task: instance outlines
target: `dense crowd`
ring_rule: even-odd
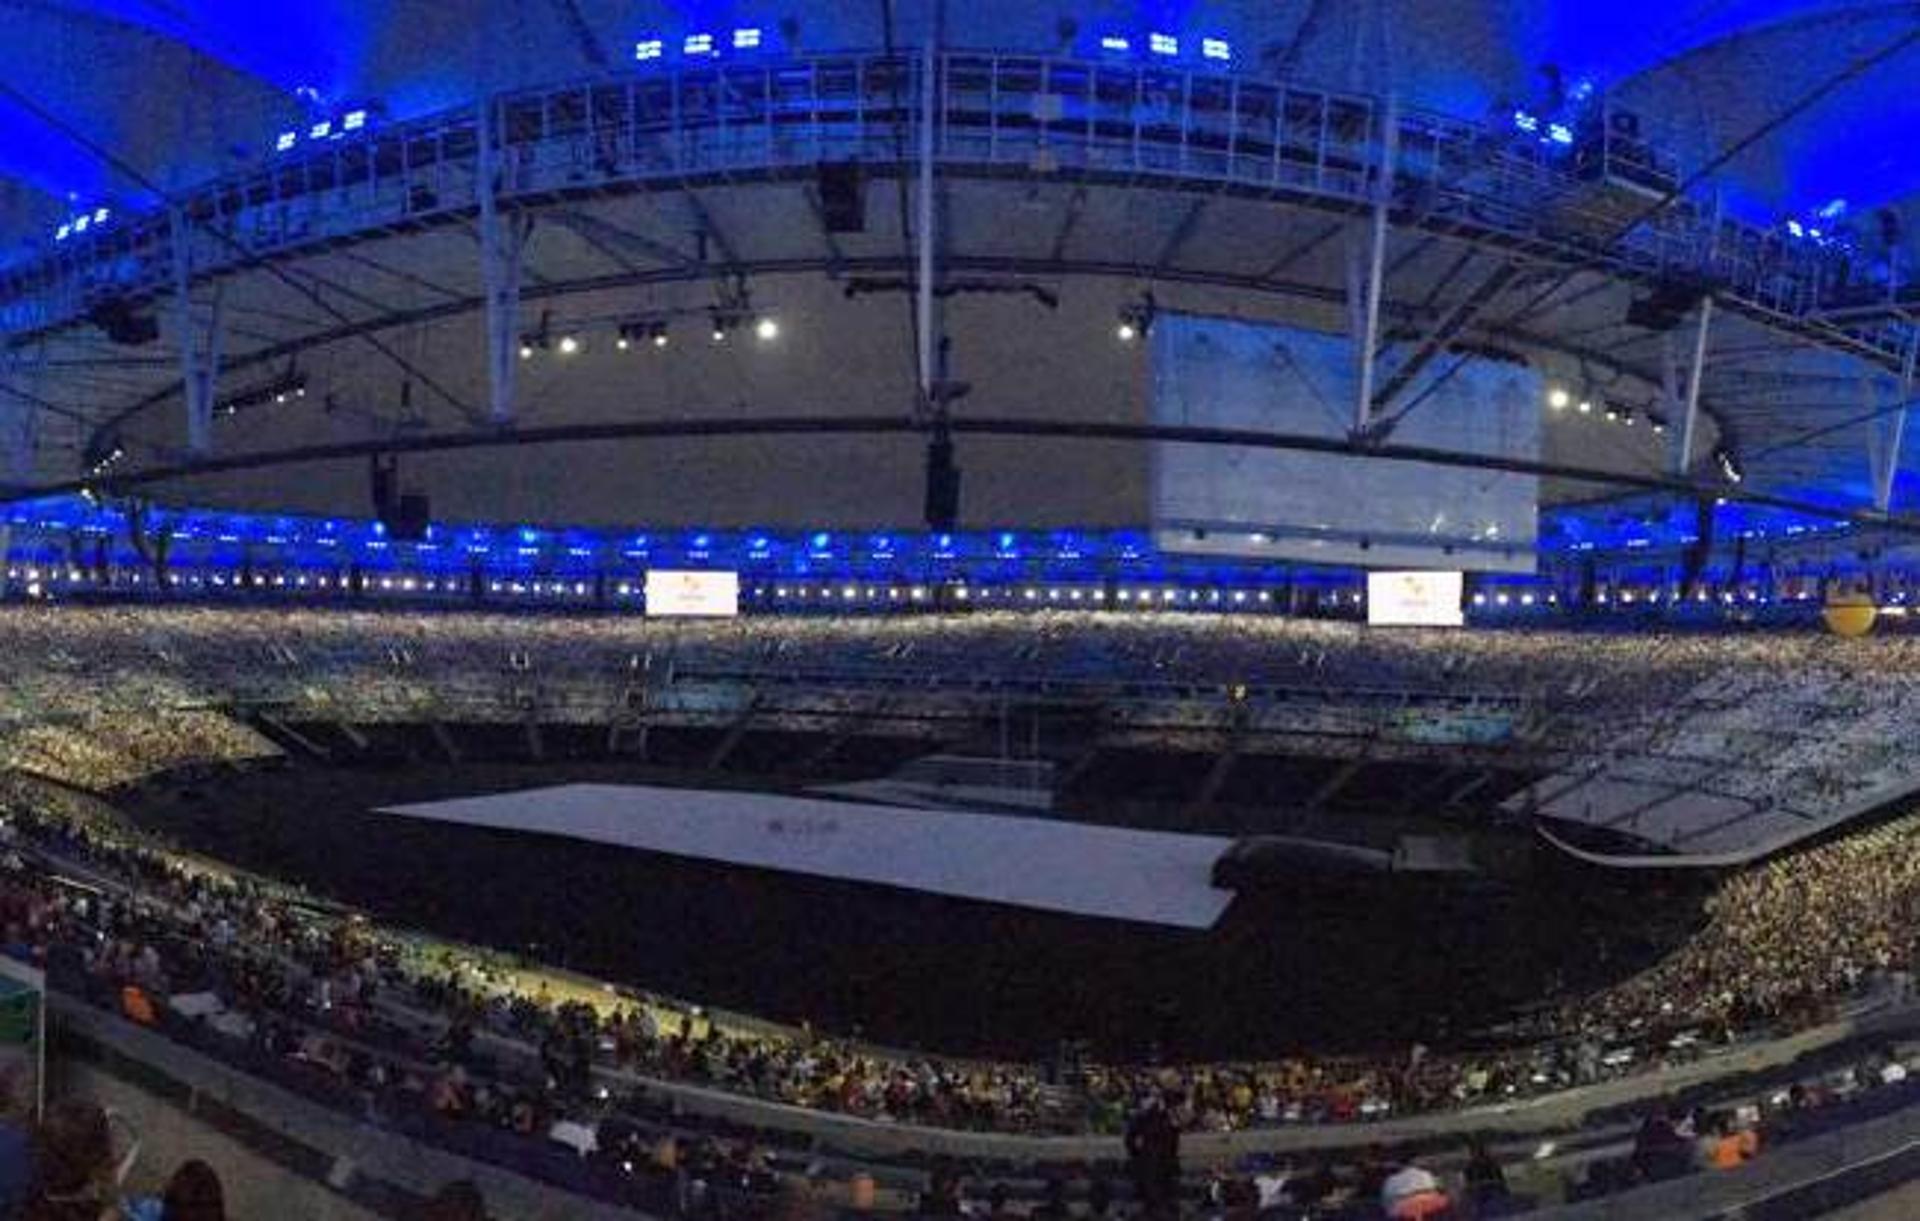
[[[797,1106],[939,1127],[1029,1130],[1050,1122],[1041,1105],[1047,1073],[1037,1066],[890,1055],[816,1034],[717,1015],[674,1001],[577,986],[523,971],[498,956],[386,933],[360,918],[321,907],[275,885],[195,864],[114,828],[107,810],[76,794],[18,782],[6,798],[24,841],[124,880],[124,897],[112,904],[62,891],[13,912],[28,917],[9,942],[49,954],[74,919],[88,922],[76,939],[85,973],[105,984],[136,986],[157,999],[212,994],[191,1004],[215,1029],[280,1048],[289,1036],[275,1016],[289,1011],[349,1025],[374,1014],[385,1031],[413,1041],[414,1068],[397,1082],[412,1094],[465,1096],[436,1053],[480,1046],[539,1067],[534,1077],[588,1098],[601,1088],[634,1089],[645,1076],[706,1084]],[[1302,1057],[1276,1062],[1165,1067],[1084,1066],[1085,1127],[1112,1132],[1147,1099],[1169,1098],[1182,1129],[1221,1131],[1306,1122],[1338,1122],[1509,1101],[1694,1057],[1745,1032],[1810,1025],[1873,982],[1901,988],[1912,961],[1915,904],[1920,902],[1920,814],[1730,877],[1708,903],[1708,922],[1676,952],[1643,973],[1533,1019],[1534,1041],[1505,1051],[1463,1055],[1417,1048],[1391,1059]],[[532,1098],[492,1085],[460,1105],[491,1121],[530,1126],[544,1114]],[[137,913],[143,937],[123,936],[127,913]]]
[[[690,1004],[564,980],[491,954],[392,932],[274,883],[196,861],[130,830],[91,796],[156,773],[260,758],[274,747],[214,707],[249,683],[271,682],[349,718],[404,714],[422,690],[547,677],[666,681],[704,666],[803,670],[825,657],[852,671],[1088,674],[1231,685],[1237,681],[1440,689],[1455,683],[1607,707],[1614,724],[1675,759],[1769,742],[1796,775],[1859,765],[1859,758],[1810,759],[1769,726],[1865,718],[1873,733],[1835,735],[1859,746],[1891,725],[1920,653],[1900,640],[1869,656],[1858,643],[1797,636],[1632,640],[1596,636],[1571,657],[1563,634],[1370,636],[1341,625],[1287,623],[980,615],[932,632],[916,621],[759,621],[668,627],[624,621],[320,615],[144,610],[0,614],[0,643],[22,659],[32,692],[0,702],[1,792],[19,853],[0,891],[7,952],[46,961],[53,977],[135,1018],[307,1075],[334,1099],[388,1123],[423,1115],[436,1124],[550,1145],[556,1132],[622,1173],[672,1168],[666,1181],[760,1183],[770,1174],[768,1153],[751,1142],[694,1141],[683,1148],[657,1127],[623,1126],[655,1079],[707,1085],[791,1105],[897,1123],[1027,1132],[1061,1124],[1042,1067],[887,1053],[819,1034],[706,1012]],[[1809,1026],[1870,986],[1907,992],[1920,899],[1920,815],[1910,815],[1725,877],[1707,903],[1703,927],[1645,972],[1533,1014],[1507,1049],[1468,1053],[1416,1047],[1389,1057],[1297,1057],[1276,1062],[1152,1067],[1087,1064],[1076,1081],[1080,1130],[1119,1133],[1143,1107],[1162,1106],[1179,1131],[1217,1131],[1366,1119],[1513,1101],[1693,1057],[1748,1034]],[[1664,736],[1641,715],[1652,698],[1681,698]],[[94,881],[94,891],[57,883],[37,854]],[[1714,678],[1731,661],[1784,680]]]

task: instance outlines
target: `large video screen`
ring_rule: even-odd
[[[1152,516],[1158,545],[1172,551],[1292,560],[1380,568],[1528,572],[1534,568],[1539,486],[1533,475],[1333,454],[1167,442],[1153,445]],[[1354,344],[1347,336],[1186,314],[1162,314],[1151,331],[1154,423],[1346,439],[1353,422],[1359,383]],[[1390,442],[1470,454],[1539,459],[1543,378],[1531,368],[1487,357],[1447,355],[1432,363],[1389,410],[1411,403],[1391,430]],[[1388,344],[1380,368],[1389,373],[1405,352]]]
[[[726,617],[738,615],[740,582],[738,572],[721,572],[666,570],[648,570],[645,583],[645,610],[649,617]]]
[[[1458,627],[1464,624],[1463,602],[1464,573],[1457,571],[1374,571],[1367,574],[1367,613],[1369,625],[1378,626],[1431,626]]]

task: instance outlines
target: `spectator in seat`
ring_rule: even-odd
[[[1469,1145],[1469,1158],[1464,1169],[1465,1195],[1476,1216],[1496,1216],[1512,1200],[1503,1169],[1484,1142],[1476,1140]]]
[[[129,1221],[226,1221],[223,1187],[217,1173],[204,1161],[193,1159],[180,1164],[170,1179],[161,1197],[142,1199],[128,1208]]]
[[[26,1221],[123,1221],[124,1214],[116,1202],[116,1188],[123,1173],[116,1170],[108,1115],[97,1103],[83,1099],[62,1099],[49,1107],[33,1139],[34,1181],[22,1216]],[[124,1164],[131,1168],[131,1150]]]
[[[1450,1215],[1451,1204],[1438,1179],[1415,1158],[1410,1157],[1393,1173],[1387,1177],[1381,1188],[1380,1198],[1383,1211],[1394,1221],[1425,1221]]]
[[[456,1180],[446,1184],[432,1197],[424,1201],[417,1215],[419,1221],[488,1221],[483,1197],[475,1184],[469,1180]]]
[[[17,1072],[0,1076],[0,1217],[13,1217],[26,1199],[32,1185],[33,1167],[30,1136],[23,1123],[16,1123],[10,1117],[15,1114],[15,1099],[20,1087]]]

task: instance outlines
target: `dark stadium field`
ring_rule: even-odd
[[[380,804],[504,791],[574,780],[671,782],[659,768],[591,761],[549,764],[481,763],[354,767],[285,766],[194,784],[156,784],[126,797],[135,818],[211,855],[293,881],[406,926],[530,953],[542,961],[729,1008],[894,1045],[963,1054],[1046,1057],[1064,1037],[1087,1039],[1102,1058],[1206,1059],[1466,1041],[1543,999],[1624,975],[1678,939],[1698,918],[1697,895],[1606,887],[1540,857],[1522,877],[1474,882],[1285,874],[1238,896],[1219,925],[1205,934],[1058,916],[873,887],[712,865],[548,838],[440,825],[368,813]]]

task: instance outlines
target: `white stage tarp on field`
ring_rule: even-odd
[[[468,825],[559,836],[659,853],[882,885],[1042,910],[1192,928],[1212,927],[1233,896],[1211,885],[1211,866],[1232,845],[1230,839],[1081,824],[1062,820],[871,805],[756,793],[636,786],[579,784],[391,807],[378,812]]]

